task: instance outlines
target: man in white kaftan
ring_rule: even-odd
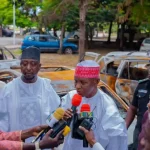
[[[23,75],[22,76],[15,79],[9,83],[4,87],[2,96],[0,100],[0,114],[3,114],[3,117],[0,118],[0,129],[4,131],[11,131],[27,129],[37,125],[46,124],[46,119],[50,113],[51,114],[60,104],[60,100],[59,97],[52,87],[49,79],[42,78],[37,76],[37,74],[40,68],[39,63],[39,61],[40,53],[38,49],[33,47],[30,47],[23,51],[21,61],[21,70]],[[29,139],[28,142],[31,142],[32,139]]]
[[[99,89],[97,88],[97,84],[99,81],[99,66],[96,62],[92,61],[83,61],[78,64],[75,71],[75,84],[76,90],[74,91],[69,92],[66,96],[64,96],[62,100],[63,100],[62,107],[66,109],[66,112],[64,118],[68,118],[71,113],[70,109],[72,104],[71,103],[73,95],[77,93],[82,96],[82,101],[78,108],[77,106],[78,113],[80,113],[80,109],[83,103],[84,104],[89,104],[91,108],[91,112],[93,110],[94,123],[95,123],[92,128],[93,128],[94,133],[96,141],[100,143],[105,150],[127,150],[127,132],[124,120],[122,119],[116,106],[113,100],[106,94]],[[89,147],[87,148],[83,148],[83,142],[82,140],[74,139],[71,137],[71,132],[66,138],[64,143],[64,147],[63,150],[89,150],[93,149]]]

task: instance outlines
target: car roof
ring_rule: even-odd
[[[150,40],[150,38],[146,38],[143,40],[147,39]]]
[[[52,36],[49,34],[31,34],[33,35],[28,35],[31,36]]]
[[[31,34],[33,35],[28,35],[24,38],[27,39],[30,37],[49,37],[57,39],[57,37],[53,36],[50,34]]]
[[[149,51],[139,52],[141,51],[127,51],[125,52],[120,51],[116,52],[111,52],[104,56],[111,57],[127,56],[149,56]]]

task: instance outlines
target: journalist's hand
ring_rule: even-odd
[[[72,109],[67,109],[65,112],[63,119],[66,120],[69,118],[71,118],[73,116]]]
[[[48,125],[43,125],[39,126],[33,127],[32,128],[24,130],[22,130],[21,135],[21,139],[24,140],[28,138],[33,136],[37,136],[39,132],[40,132],[45,129],[48,128]]]
[[[79,126],[79,127],[84,133],[87,140],[91,147],[93,147],[93,146],[96,142],[96,140],[94,136],[94,134],[92,130],[89,131],[87,130],[83,127]]]
[[[46,133],[46,134],[40,142],[40,149],[51,148],[57,147],[64,142],[63,141],[61,138],[63,131],[63,130],[59,132],[55,138],[51,138],[50,135],[52,132],[52,128],[50,131]]]

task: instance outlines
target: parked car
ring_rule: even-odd
[[[75,31],[73,36],[75,40],[76,39],[79,39],[80,35],[80,31],[78,30],[76,31]]]
[[[113,52],[109,53],[105,56],[101,57],[97,62],[99,63],[101,67],[100,76],[101,80],[103,81],[111,87],[126,103],[130,104],[133,98],[133,95],[138,84],[140,80],[142,80],[148,77],[148,70],[150,58],[148,52]]]
[[[0,69],[9,69],[10,67],[15,65],[15,66],[20,64],[20,60],[15,57],[13,53],[6,48],[4,47],[0,47]]]
[[[140,49],[140,51],[150,51],[150,38],[145,38],[142,43]]]
[[[29,46],[34,46],[40,49],[42,53],[43,52],[57,52],[59,50],[60,44],[60,40],[57,38],[53,36],[49,35],[42,35],[36,34],[34,35],[30,35],[25,37],[22,43],[21,50],[23,50]],[[63,53],[68,54],[77,53],[78,51],[78,46],[75,44],[68,42],[67,43],[67,39],[66,37],[63,41]]]
[[[2,28],[2,36],[5,37],[12,37],[13,35],[13,31],[10,31],[12,30],[5,28],[7,29]]]

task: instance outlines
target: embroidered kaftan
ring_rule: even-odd
[[[124,120],[122,119],[116,106],[114,102],[110,97],[100,90],[96,93],[96,95],[91,98],[87,98],[83,97],[81,103],[79,107],[77,107],[79,113],[80,108],[82,104],[87,103],[91,106],[91,111],[94,110],[93,113],[95,119],[95,125],[93,125],[94,134],[96,139],[102,146],[105,150],[127,150],[127,132]],[[74,139],[71,137],[71,133],[66,137],[63,150],[91,150],[90,146],[87,148],[83,148],[83,142],[82,140]],[[63,101],[62,105],[65,109],[70,108],[71,108],[71,100],[74,94],[76,94],[76,91],[72,91],[63,97]]]

